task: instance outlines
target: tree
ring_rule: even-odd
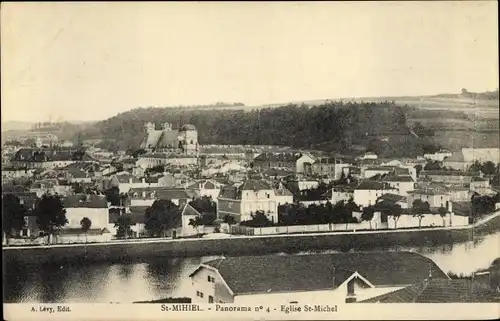
[[[482,171],[482,165],[477,159],[473,164],[469,166],[468,171],[468,172],[472,173],[476,173]]]
[[[84,189],[82,185],[78,183],[73,183],[71,186],[72,189],[75,194],[79,194],[84,193]]]
[[[236,224],[236,222],[235,218],[231,215],[228,214],[224,216],[223,221],[223,222],[228,224],[230,226]]]
[[[82,230],[85,234],[86,241],[84,242],[87,243],[87,233],[90,228],[92,223],[90,219],[88,217],[84,217],[80,222],[80,227],[81,225]]]
[[[240,225],[254,227],[265,227],[272,226],[272,223],[267,217],[263,211],[258,211],[254,214],[251,214],[252,219],[248,221],[240,222]]]
[[[487,161],[481,165],[481,170],[484,174],[489,176],[495,174],[496,170],[496,168],[495,164],[491,161]]]
[[[202,225],[202,222],[200,217],[198,215],[196,218],[192,219],[189,220],[189,224],[188,225],[193,227],[197,232],[197,234],[199,234],[198,227]]]
[[[133,224],[133,223],[131,215],[127,214],[122,214],[124,215],[120,215],[116,221],[114,226],[118,228],[117,231],[117,236],[120,237],[125,237],[126,240],[128,237],[132,232],[131,228],[130,228]]]
[[[5,194],[2,198],[2,229],[4,233],[7,240],[11,236],[13,231],[19,232],[25,225],[24,217],[28,211],[24,205],[20,203],[20,199],[16,195],[12,194]]]
[[[374,216],[375,210],[372,208],[374,207],[365,207],[364,209],[363,207],[362,217],[361,215],[362,220],[367,221],[368,221],[370,225],[370,229],[372,229],[372,227],[371,222]]]
[[[211,196],[204,196],[201,198],[195,198],[188,204],[202,214],[201,221],[202,219],[202,225],[212,225],[215,220],[216,220],[217,216],[217,211],[216,204],[213,200]]]
[[[374,207],[375,211],[380,211],[383,218],[384,217],[392,216],[393,219],[395,224],[395,228],[397,228],[397,222],[399,219],[403,211],[400,205],[390,202],[383,201],[379,203],[377,203]],[[381,220],[384,221],[384,219]]]
[[[40,230],[46,233],[48,237],[48,243],[50,243],[50,237],[60,228],[67,224],[69,222],[66,218],[66,211],[62,202],[59,196],[55,195],[49,195],[45,194],[37,203],[35,208],[36,222]]]
[[[424,167],[423,169],[426,170],[440,170],[444,167],[442,167],[442,163],[438,161],[429,161]]]
[[[181,213],[179,207],[171,201],[167,200],[159,199],[154,202],[151,206],[146,209],[145,216],[145,227],[152,236],[160,236],[165,237],[167,230],[180,226],[181,222]]]
[[[104,195],[106,196],[107,201],[111,203],[112,206],[121,206],[121,200],[119,190],[119,188],[115,186],[114,186],[104,191]]]
[[[413,201],[412,207],[412,211],[414,214],[414,216],[417,216],[419,220],[419,229],[421,226],[421,220],[423,219],[424,215],[424,214],[428,214],[430,211],[430,207],[428,202],[424,202],[419,199],[417,199]]]
[[[448,212],[446,208],[442,206],[438,208],[438,212],[439,214],[442,218],[443,222],[443,226],[445,226],[445,218]]]

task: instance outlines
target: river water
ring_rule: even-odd
[[[52,303],[61,302],[82,303],[86,302],[101,303],[130,303],[136,301],[144,301],[172,297],[186,296],[190,285],[189,275],[202,261],[209,260],[215,257],[199,257],[197,258],[164,258],[150,260],[146,263],[122,263],[118,264],[104,263],[95,263],[82,265],[56,266],[8,266],[3,275],[4,293],[4,303]],[[475,241],[435,246],[409,247],[392,247],[378,250],[396,251],[405,250],[418,252],[435,261],[444,272],[452,272],[456,274],[469,274],[479,269],[489,267],[493,260],[500,256],[500,231],[489,235],[477,237]]]

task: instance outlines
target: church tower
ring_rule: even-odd
[[[149,122],[145,124],[145,129],[147,134],[148,134],[155,130],[155,124],[151,122]]]
[[[199,150],[197,149],[199,148],[198,141],[198,133],[194,125],[186,124],[181,127],[179,131],[179,134],[182,147],[184,153],[187,154],[193,155],[197,154]]]

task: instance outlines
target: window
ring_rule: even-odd
[[[208,299],[208,303],[214,303],[214,299],[213,296],[209,296]]]
[[[196,294],[198,297],[203,298],[204,296],[205,295],[201,292],[197,291]]]
[[[203,298],[204,296],[204,295],[201,291],[200,293],[200,297]]]
[[[215,278],[211,276],[208,276],[208,282],[215,283]]]
[[[266,194],[268,199],[270,198],[270,194]]]

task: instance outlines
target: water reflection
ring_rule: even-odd
[[[200,257],[198,258],[161,258],[150,260],[146,263],[94,263],[90,264],[26,266],[21,264],[10,263],[4,266],[4,302],[10,303],[17,302],[50,302],[98,302],[107,303],[114,302],[127,303],[138,301],[153,300],[168,297],[177,297],[189,295],[190,281],[188,275],[202,262],[215,257]],[[404,250],[418,252],[433,260],[446,272],[469,274],[479,269],[488,267],[494,259],[500,256],[500,232],[491,235],[479,237],[472,242],[411,247],[393,246],[395,247],[372,249],[377,250],[399,251]],[[358,249],[348,248],[341,248],[323,252],[352,251]]]

